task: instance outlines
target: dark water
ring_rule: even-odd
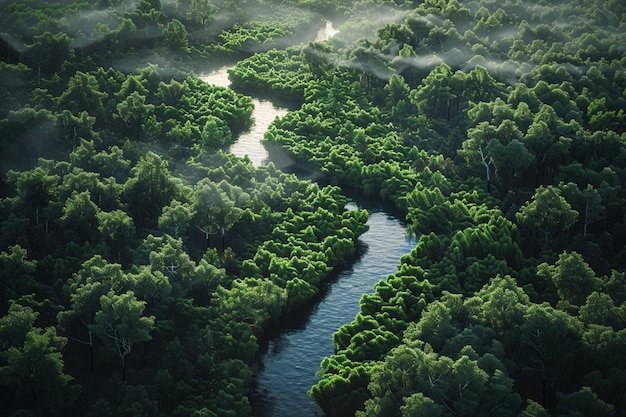
[[[375,284],[397,270],[399,259],[413,248],[415,242],[406,241],[404,223],[387,207],[378,202],[353,196],[353,201],[347,205],[348,209],[367,209],[370,215],[368,220],[369,230],[359,239],[360,255],[351,266],[337,273],[323,292],[323,297],[298,317],[290,317],[288,322],[265,342],[262,368],[257,373],[255,393],[252,398],[253,415],[257,417],[310,417],[323,415],[307,392],[319,380],[316,376],[323,358],[333,354],[332,336],[341,325],[352,322],[359,310],[359,300],[364,293],[372,293]],[[280,152],[269,153],[260,142],[268,126],[275,118],[284,116],[289,109],[275,105],[271,101],[252,98],[255,108],[253,116],[254,122],[250,129],[239,136],[230,149],[233,154],[243,157],[247,155],[255,166],[261,166],[271,160],[277,167],[289,169],[290,164]],[[206,82],[225,87],[230,86],[227,71],[234,66],[228,66],[200,76]],[[318,40],[331,36],[337,31],[328,23],[318,34]]]
[[[371,202],[361,201],[357,203],[351,203],[348,208],[366,208],[370,214],[368,224],[370,228],[360,239],[363,250],[362,255],[351,267],[341,271],[329,287],[323,299],[304,316],[296,319],[269,341],[263,360],[264,368],[258,373],[254,415],[260,417],[322,416],[313,400],[307,395],[307,391],[319,380],[316,376],[322,359],[333,354],[332,336],[341,325],[352,322],[359,310],[359,300],[363,294],[373,292],[374,284],[397,270],[398,259],[413,248],[414,243],[406,240],[404,226],[400,220]]]

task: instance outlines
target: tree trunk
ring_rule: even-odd
[[[90,345],[90,374],[94,375],[94,356],[93,347],[94,346]]]

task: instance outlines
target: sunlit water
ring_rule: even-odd
[[[235,155],[241,157],[247,156],[255,166],[260,166],[268,162],[269,155],[267,150],[261,141],[269,125],[273,122],[275,118],[284,116],[289,110],[287,107],[280,106],[269,100],[252,97],[254,108],[251,127],[239,135],[235,143],[230,147],[229,151]],[[208,73],[198,75],[202,80],[210,84],[222,87],[230,87],[230,81],[228,77],[228,70],[233,69],[235,65],[226,65]],[[314,41],[322,41],[335,35],[339,31],[333,27],[332,22],[326,21],[324,26],[318,31],[315,37]]]
[[[264,342],[262,366],[256,376],[256,389],[252,397],[253,415],[257,417],[314,417],[323,415],[307,392],[318,380],[317,373],[323,358],[333,354],[332,336],[341,325],[352,322],[359,310],[359,301],[362,295],[373,292],[375,283],[395,272],[401,256],[409,252],[415,244],[406,240],[404,224],[380,203],[356,197],[348,206],[349,209],[367,209],[370,215],[368,222],[369,229],[359,240],[360,256],[350,267],[338,272],[323,290],[322,298],[299,316],[289,317],[286,323]],[[233,154],[250,159],[254,166],[261,166],[271,160],[279,167],[288,166],[279,153],[270,155],[261,141],[268,126],[278,117],[282,117],[288,112],[287,108],[278,106],[270,101],[253,97],[254,109],[252,127],[240,135],[230,149]],[[230,65],[200,76],[205,82],[224,87],[229,87],[228,70],[235,67]],[[332,36],[338,31],[328,22],[317,34],[315,41],[321,41]]]
[[[230,152],[239,157],[248,157],[254,166],[260,166],[268,162],[268,152],[261,142],[266,130],[276,117],[282,117],[288,112],[288,108],[279,106],[268,100],[252,97],[252,101],[254,106],[254,111],[252,117],[252,125],[238,136],[236,140],[229,149]],[[230,87],[230,82],[228,75],[228,70],[234,68],[234,65],[228,65],[206,74],[201,74],[199,77],[207,83],[223,87]]]

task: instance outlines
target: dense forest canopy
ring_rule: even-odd
[[[333,270],[354,259],[358,237],[367,230],[367,211],[348,210],[341,186],[393,203],[405,215],[417,243],[411,253],[398,260],[398,272],[380,280],[372,294],[362,296],[358,315],[333,335],[334,354],[321,362],[320,380],[309,392],[326,416],[624,416],[626,407],[626,225],[626,7],[619,0],[508,1],[472,0],[381,1],[248,0],[120,0],[39,2],[1,0],[0,5],[0,287],[0,415],[244,416],[253,414],[250,398],[260,340],[268,329],[314,300]],[[329,185],[313,183],[269,165],[260,167],[225,150],[252,121],[253,102],[247,94],[262,94],[289,100],[295,108],[270,126],[264,142],[284,149],[294,163],[319,173]],[[232,89],[205,84],[196,73],[239,61],[230,74]],[[325,41],[310,41],[327,18],[334,22],[340,33]]]

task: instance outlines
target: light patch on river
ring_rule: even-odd
[[[268,151],[261,142],[270,124],[274,121],[276,117],[282,117],[287,113],[289,109],[279,106],[268,100],[252,97],[254,108],[251,126],[246,130],[240,133],[233,144],[229,149],[231,153],[242,158],[247,156],[255,167],[261,166],[267,163],[268,155]],[[230,87],[230,81],[228,77],[228,70],[235,67],[232,65],[227,65],[207,74],[200,75],[199,78],[210,84],[226,88]]]

